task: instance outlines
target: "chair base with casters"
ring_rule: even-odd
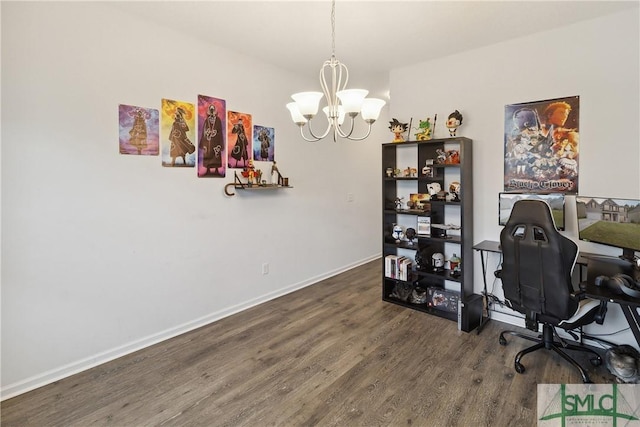
[[[602,358],[597,352],[585,346],[565,343],[559,336],[557,340],[553,337],[556,333],[553,326],[549,324],[543,324],[543,333],[536,338],[514,331],[502,331],[499,337],[499,343],[504,346],[508,345],[504,335],[508,334],[529,340],[538,343],[521,351],[515,356],[514,367],[516,371],[521,374],[525,372],[525,367],[520,362],[523,356],[527,354],[541,349],[545,349],[554,351],[571,364],[579,371],[584,383],[591,383],[589,376],[582,366],[563,350],[572,350],[590,353],[594,356],[590,361],[594,367],[602,364]]]

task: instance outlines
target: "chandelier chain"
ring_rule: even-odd
[[[325,138],[333,130],[333,140],[337,141],[339,137],[357,141],[366,139],[371,133],[372,124],[377,120],[381,109],[385,103],[383,100],[372,98],[365,98],[368,92],[363,89],[347,89],[348,73],[347,66],[338,61],[335,55],[336,47],[336,37],[335,6],[336,0],[332,0],[331,19],[332,54],[330,59],[324,62],[320,70],[319,77],[322,92],[302,92],[292,95],[294,102],[287,104],[292,116],[293,121],[300,127],[300,133],[303,139],[309,142],[316,142]],[[312,128],[311,120],[317,112],[323,95],[328,105],[323,109],[328,121],[326,130],[322,134],[316,135]],[[361,113],[368,127],[366,134],[361,137],[352,136],[355,127],[354,118]],[[350,122],[343,130],[342,126],[346,115]],[[308,125],[309,138],[303,131],[304,125]],[[368,106],[365,113],[365,104]]]
[[[331,19],[332,31],[332,56],[335,56],[335,0],[333,0],[332,3]]]

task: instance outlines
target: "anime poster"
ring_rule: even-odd
[[[226,105],[226,100],[200,95],[198,95],[198,177],[225,177],[226,171],[225,153],[226,147],[226,122],[227,118]]]
[[[156,109],[150,109],[141,107],[119,104],[119,146],[120,154],[145,155],[159,155],[159,111]]]
[[[504,191],[515,191],[531,193],[543,193],[556,192],[570,194],[578,194],[579,156],[579,96],[509,105],[505,106],[505,130]]]
[[[243,168],[247,166],[252,153],[252,118],[250,114],[229,111],[227,119],[228,162],[228,168]]]
[[[168,167],[195,167],[196,158],[194,141],[195,127],[195,108],[194,104],[166,99],[162,99],[161,120],[162,152],[162,165]]]
[[[275,129],[258,125],[253,126],[253,157],[254,161],[274,161],[275,135]]]

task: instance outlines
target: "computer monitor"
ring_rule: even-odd
[[[579,240],[602,244],[622,249],[623,253],[621,257],[631,261],[635,260],[635,252],[640,250],[640,199],[626,199],[582,196],[576,196],[576,211],[578,219]]]
[[[518,200],[527,199],[541,200],[546,202],[550,206],[552,215],[554,219],[555,225],[558,230],[565,230],[564,213],[565,198],[563,193],[558,193],[541,194],[533,193],[525,193],[501,192],[499,195],[499,225],[504,226],[510,217],[513,206]]]

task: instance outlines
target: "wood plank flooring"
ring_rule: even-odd
[[[532,426],[536,424],[536,383],[582,383],[579,374],[558,355],[545,351],[524,356],[525,374],[514,372],[513,357],[531,342],[511,337],[506,347],[498,345],[498,333],[509,326],[492,320],[480,334],[458,332],[456,323],[381,301],[381,261],[377,260],[191,332],[6,401],[1,404],[1,426],[391,426]],[[604,366],[592,368],[585,356],[578,356],[595,383],[611,383],[613,379]]]

